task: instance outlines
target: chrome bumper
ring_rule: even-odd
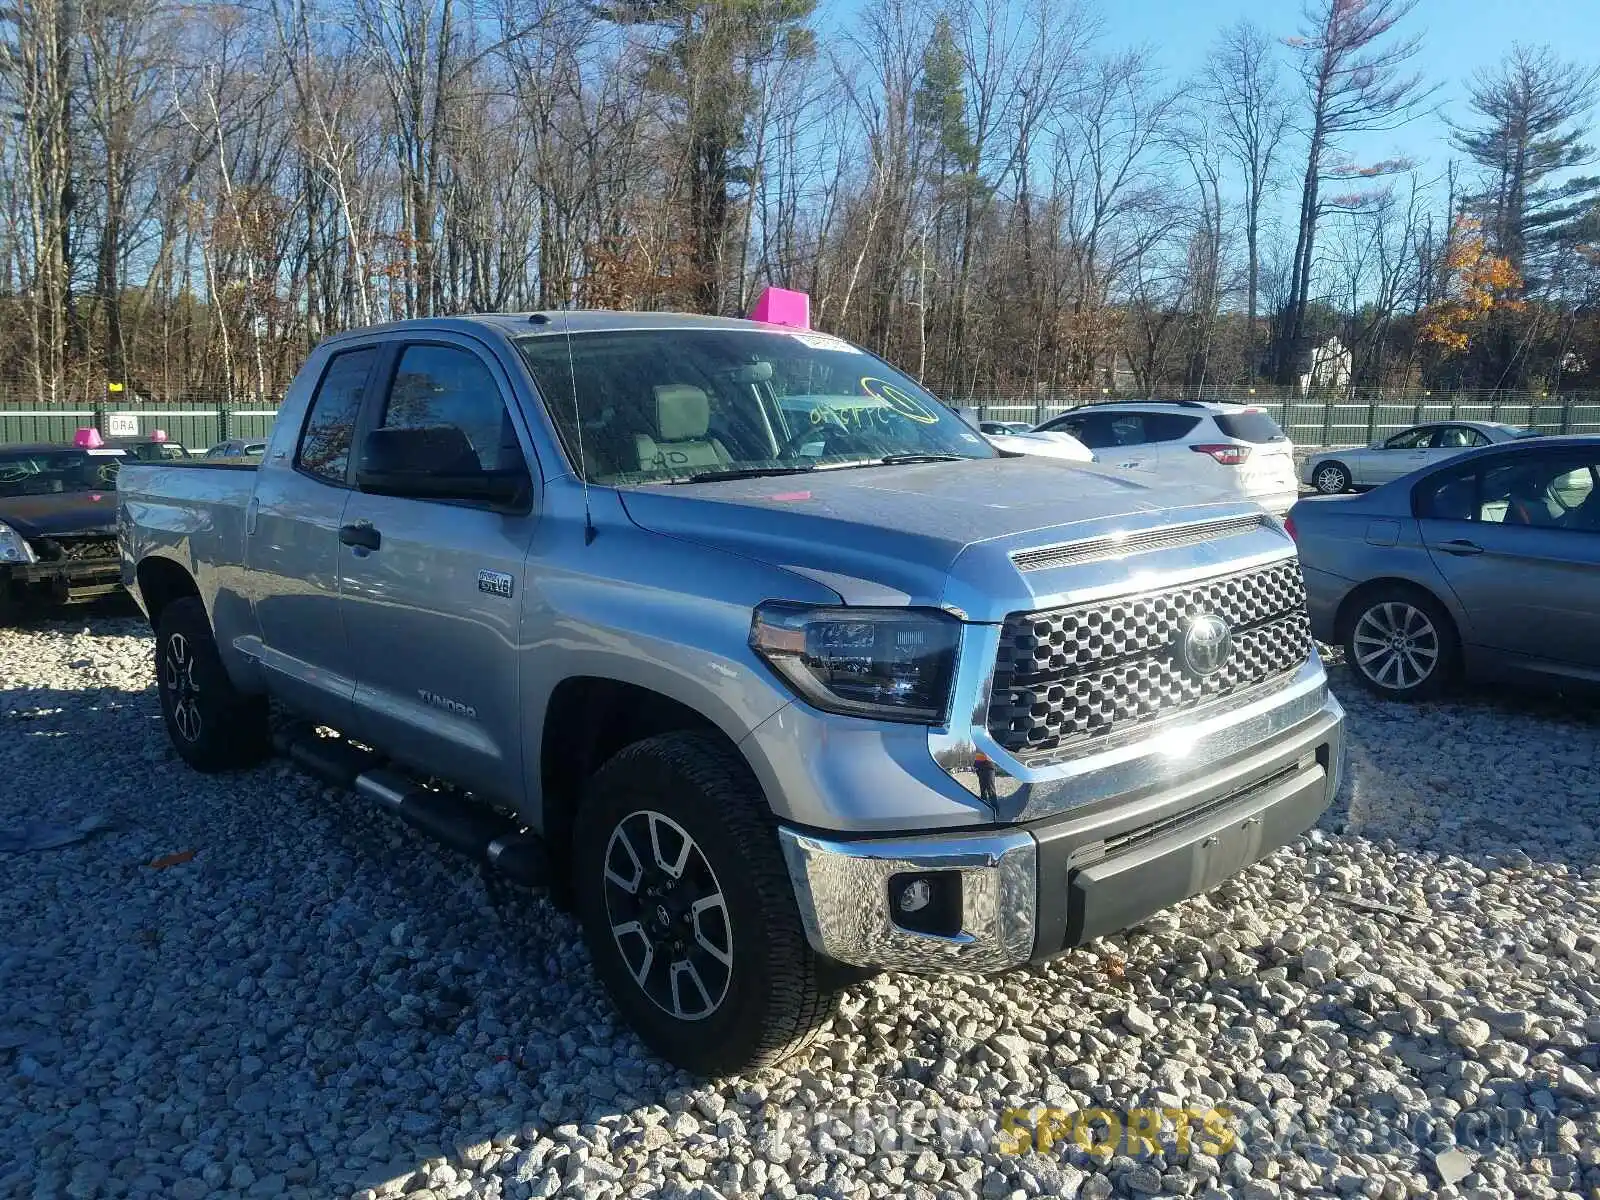
[[[1207,890],[1303,833],[1334,800],[1345,779],[1346,753],[1341,705],[1324,689],[1313,715],[1277,736],[1180,780],[1154,778],[1130,783],[1127,802],[1109,801],[1019,825],[957,833],[846,840],[780,826],[779,837],[812,949],[838,962],[918,973],[999,971],[1024,962],[1046,959],[1103,933],[1126,927],[1183,898]],[[895,922],[889,886],[893,875],[956,872],[960,881],[960,931],[949,936],[913,931]]]
[[[843,963],[919,972],[957,971],[979,973],[1001,970],[1029,958],[1034,940],[1037,891],[1036,841],[1028,832],[1016,830],[846,842],[780,827],[780,840],[810,944],[820,953]],[[889,909],[889,880],[898,873],[959,871],[963,930],[951,937],[913,931],[895,924]]]

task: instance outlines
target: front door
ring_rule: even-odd
[[[284,444],[258,469],[256,487],[245,515],[245,565],[253,585],[255,614],[262,644],[237,648],[255,656],[274,679],[272,690],[292,708],[341,730],[347,728],[354,685],[339,600],[339,531],[349,493],[351,452],[357,420],[378,356],[377,347],[367,346],[333,353],[320,373],[302,429],[290,448]]]
[[[1600,454],[1544,451],[1494,458],[1475,471],[1429,481],[1423,493],[1421,532],[1431,558],[1472,620],[1475,640],[1490,648],[1535,659],[1556,660],[1586,668],[1600,668],[1600,462]],[[1464,510],[1445,499],[1454,485],[1463,496],[1467,485],[1475,490],[1471,508]]]
[[[522,724],[516,668],[524,567],[536,520],[535,512],[507,513],[476,503],[355,492],[344,512],[340,570],[344,622],[356,678],[354,701],[356,736],[417,769],[438,775],[487,797],[512,802],[520,800]],[[392,376],[364,427],[391,429],[453,427],[465,435],[483,470],[505,470],[531,461],[526,439],[506,402],[510,388],[499,364],[472,340],[431,334],[428,341],[395,345]]]
[[[1434,431],[1431,426],[1405,432],[1388,439],[1380,449],[1369,452],[1363,456],[1363,465],[1358,483],[1376,485],[1396,479],[1427,464]]]

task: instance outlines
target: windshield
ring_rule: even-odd
[[[682,328],[577,334],[566,336],[534,335],[517,342],[551,411],[569,457],[592,483],[632,484],[719,477],[734,474],[875,465],[905,457],[993,458],[997,452],[975,431],[915,382],[847,342],[820,334],[760,330]]]
[[[98,491],[114,488],[121,451],[88,451],[77,449],[33,451],[11,451],[0,449],[0,499]]]

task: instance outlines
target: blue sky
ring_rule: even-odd
[[[1464,120],[1466,81],[1476,69],[1493,66],[1515,41],[1530,45],[1549,44],[1565,59],[1591,65],[1600,64],[1600,0],[1422,0],[1398,29],[1398,35],[1421,34],[1424,42],[1415,66],[1429,81],[1443,84],[1436,99],[1445,117]],[[1107,48],[1145,44],[1175,80],[1194,75],[1222,29],[1245,16],[1275,36],[1293,35],[1300,28],[1302,8],[1298,0],[1103,0],[1098,4]],[[1377,136],[1351,149],[1364,158],[1388,157],[1391,149],[1423,161],[1427,173],[1442,172],[1450,154],[1443,120],[1429,116],[1402,130]]]

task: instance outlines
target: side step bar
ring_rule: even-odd
[[[431,790],[384,763],[378,754],[358,747],[341,738],[320,736],[310,725],[301,724],[276,731],[273,741],[278,750],[307,771],[335,786],[349,789],[390,811],[439,842],[527,887],[541,887],[547,876],[543,840],[504,815],[460,797]]]

